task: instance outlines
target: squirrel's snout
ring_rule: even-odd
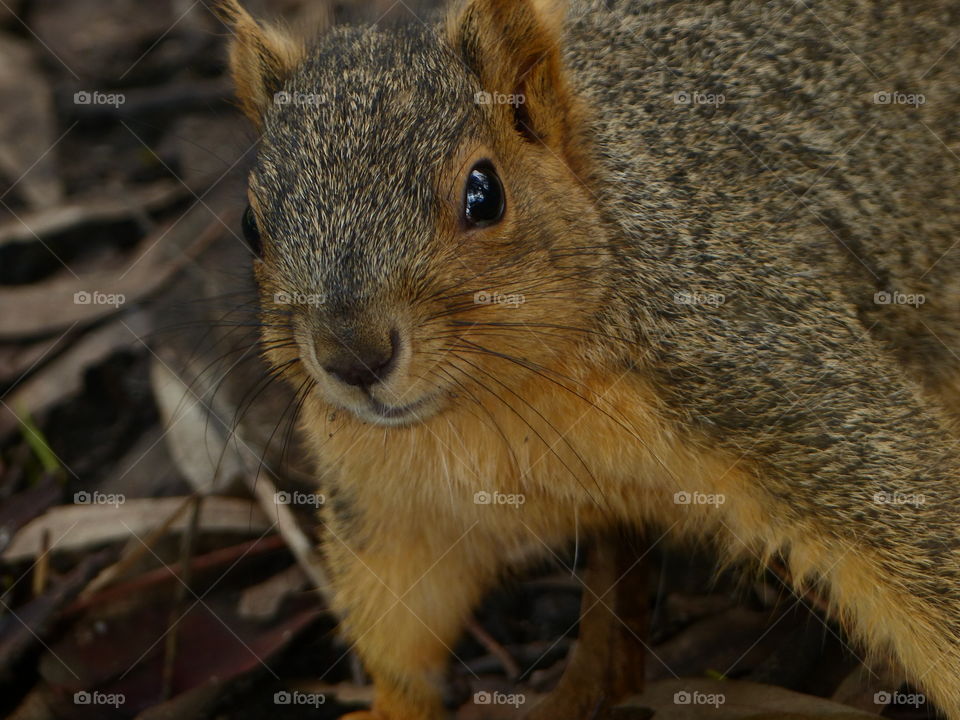
[[[346,408],[362,421],[389,426],[403,425],[424,420],[442,407],[442,397],[417,384],[415,377],[411,379],[409,369],[412,343],[409,337],[395,327],[389,331],[376,321],[346,322],[342,319],[334,328],[328,325],[314,332],[312,352],[309,361],[320,383],[322,397],[333,405]]]
[[[398,331],[394,330],[381,341],[341,342],[321,362],[324,370],[339,381],[365,390],[379,382],[384,382],[395,368],[399,339]]]

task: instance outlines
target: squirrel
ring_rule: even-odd
[[[782,561],[798,591],[816,587],[847,634],[876,656],[889,657],[949,718],[960,719],[960,313],[960,177],[958,8],[951,2],[743,0],[465,0],[442,23],[325,30],[309,44],[252,17],[234,0],[217,0],[216,10],[231,32],[230,61],[239,103],[260,134],[242,229],[254,253],[265,356],[300,395],[302,434],[327,494],[324,547],[342,628],[376,683],[373,709],[349,715],[352,720],[430,720],[444,716],[439,686],[453,646],[476,602],[522,557],[567,542],[576,534],[621,525],[713,541],[725,562]]]

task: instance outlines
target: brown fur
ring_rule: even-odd
[[[956,176],[929,130],[954,146],[957,53],[935,28],[960,22],[948,6],[844,0],[814,16],[796,3],[618,1],[612,14],[598,2],[582,1],[571,19],[530,0],[473,0],[449,25],[446,39],[416,27],[394,34],[334,30],[293,69],[296,54],[248,19],[233,0],[223,0],[221,14],[239,36],[231,55],[242,105],[263,128],[263,145],[250,189],[266,248],[255,269],[262,294],[265,353],[303,395],[302,428],[331,501],[325,544],[344,628],[377,682],[377,701],[365,718],[417,720],[442,716],[438,683],[467,613],[505,570],[580,532],[637,524],[716,541],[728,562],[784,557],[797,588],[816,583],[849,633],[874,653],[889,653],[951,718],[960,718],[960,550],[956,454],[942,392],[960,372],[960,318],[952,244],[960,229]],[[392,326],[404,337],[393,373],[369,391],[377,402],[394,407],[423,399],[402,424],[374,423],[365,395],[324,372],[324,359],[360,343],[384,343]],[[507,189],[507,213],[495,226],[467,230],[460,219],[463,178],[478,157],[492,160]],[[929,65],[924,81],[942,104],[907,114],[879,111],[862,99],[868,89],[884,90],[863,66],[880,62],[906,88]],[[725,107],[678,109],[669,96],[676,90],[711,91],[720,82],[733,96]],[[929,293],[924,312],[873,303],[873,293],[886,289]],[[281,87],[322,96],[311,109],[270,107],[267,99]],[[861,33],[857,57],[822,30],[820,16]],[[675,302],[678,291],[724,291],[725,306],[692,308]],[[878,492],[924,493],[930,506],[875,506]],[[527,498],[520,509],[475,504],[473,495],[494,490]],[[515,309],[472,302],[481,289],[527,296]],[[523,106],[472,104],[480,90],[527,95]],[[322,293],[319,305],[284,308],[275,293]],[[725,496],[720,506],[677,504],[677,491]],[[791,196],[782,198],[773,164],[789,178]],[[857,140],[871,122],[877,135]]]

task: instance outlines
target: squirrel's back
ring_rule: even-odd
[[[566,59],[590,120],[588,137],[600,168],[594,189],[611,222],[620,226],[626,239],[621,267],[629,294],[663,298],[652,325],[663,334],[710,333],[718,336],[717,352],[743,346],[735,340],[755,333],[761,339],[760,325],[821,333],[832,323],[828,306],[821,327],[810,327],[810,305],[853,304],[865,331],[893,350],[932,395],[960,408],[952,387],[960,370],[960,175],[960,143],[956,123],[960,106],[960,49],[954,43],[960,18],[957,4],[848,0],[827,3],[624,0],[607,9],[592,0],[573,2],[566,37]],[[682,302],[733,304],[739,312],[723,312],[723,323],[710,323],[710,312],[677,312],[677,294]],[[822,352],[823,340],[811,336],[802,343],[782,342],[783,353]],[[764,363],[777,362],[765,351]]]

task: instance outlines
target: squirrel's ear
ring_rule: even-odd
[[[234,36],[230,44],[230,65],[236,89],[236,94],[243,111],[257,127],[261,126],[264,114],[287,78],[301,61],[304,55],[303,47],[300,42],[277,28],[257,22],[236,0],[215,0],[213,10]]]
[[[555,146],[569,142],[572,101],[565,77],[561,53],[562,30],[567,2],[563,0],[468,0],[461,11],[450,16],[448,35],[454,49],[465,63],[478,76],[484,92],[512,95],[520,101],[514,105],[504,104],[504,111],[512,112],[516,129],[529,139],[542,141]]]

